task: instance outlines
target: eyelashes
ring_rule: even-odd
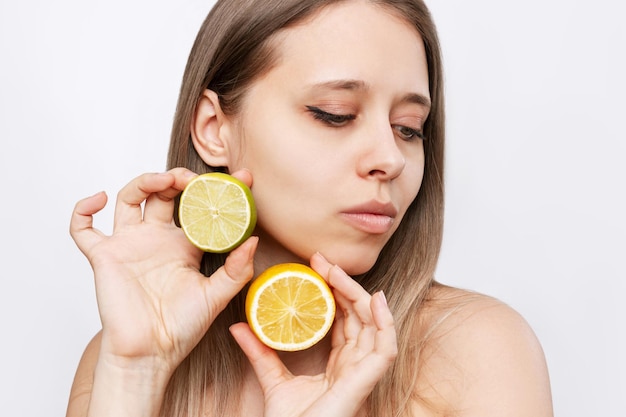
[[[394,125],[393,127],[403,139],[408,141],[412,140],[417,139],[425,140],[426,138],[422,131],[411,128],[406,126],[398,125]]]
[[[327,112],[317,107],[311,106],[306,106],[316,120],[322,121],[332,126],[340,127],[345,125],[352,120],[356,119],[356,115],[352,114],[336,114]]]
[[[341,127],[345,126],[350,122],[356,119],[356,114],[337,114],[328,112],[314,106],[308,106],[307,104],[306,109],[312,114],[313,118],[322,122],[332,127]],[[409,141],[417,139],[425,140],[426,138],[421,130],[402,125],[392,125],[392,127],[396,133],[402,140]]]

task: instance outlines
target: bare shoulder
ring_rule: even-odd
[[[67,408],[66,417],[73,417],[86,416],[92,391],[94,371],[100,350],[101,334],[99,331],[92,339],[87,346],[80,360],[72,385]]]
[[[424,311],[421,333],[425,341],[420,357],[420,374],[416,393],[422,405],[431,405],[430,409],[446,410],[443,414],[463,417],[482,416],[548,417],[553,415],[549,379],[543,350],[532,329],[523,317],[511,307],[492,297],[440,285],[435,285]]]

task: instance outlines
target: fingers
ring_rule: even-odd
[[[324,256],[319,253],[315,253],[311,258],[310,263],[311,267],[316,271],[328,282],[328,277],[329,271],[334,265],[328,262]]]
[[[264,392],[270,391],[272,387],[281,382],[291,374],[279,358],[276,352],[259,341],[252,331],[247,323],[237,323],[230,327],[230,331],[233,336],[249,360]]]
[[[132,181],[119,192],[116,205],[114,229],[123,225],[134,225],[142,222],[168,223],[173,220],[174,198],[184,189],[191,179],[198,175],[185,168],[175,168],[167,172],[143,174]],[[250,187],[252,183],[252,174],[246,170],[240,170],[231,174]]]
[[[345,295],[345,288],[340,290],[336,288],[334,292],[337,305],[343,315],[342,324],[343,338],[348,345],[354,345],[360,352],[369,352],[375,349],[376,334],[377,330],[371,309],[372,297],[368,294],[359,286],[359,287],[366,295],[361,295],[357,298],[356,294]],[[338,279],[332,276],[343,272],[338,267],[334,267],[330,272],[329,276],[332,282],[337,282]],[[335,341],[339,342],[339,338]]]
[[[115,211],[114,231],[119,226],[138,224],[142,222],[168,223],[173,220],[174,198],[184,189],[191,179],[198,175],[185,168],[175,168],[165,173],[150,173],[139,176],[126,185],[118,194]],[[250,187],[252,183],[252,176],[250,172],[244,169],[231,174]]]
[[[165,195],[160,196],[156,193],[162,193],[171,188],[175,181],[174,176],[169,173],[159,173],[157,174],[144,174],[134,179],[119,191],[115,208],[114,225],[114,231],[121,226],[133,225],[141,223],[144,219],[142,204],[150,198],[150,205],[146,204],[146,210],[149,219],[149,213],[152,212],[153,218],[160,218],[165,205],[165,209],[173,208],[173,203],[170,202],[171,198],[166,198]],[[158,209],[160,205],[161,210]]]
[[[334,323],[332,328],[331,337],[331,346],[333,349],[342,346],[346,344],[345,328],[345,324],[344,315],[340,307],[336,311]]]
[[[252,176],[250,172],[246,169],[242,169],[232,173],[231,175],[241,181],[249,187],[253,186],[252,185]]]
[[[174,199],[196,174],[184,168],[176,168],[164,173],[154,173],[144,174],[136,178],[122,188],[118,194],[115,211],[114,231],[117,227],[138,224],[142,222],[170,223],[173,217]]]
[[[167,223],[171,222],[173,218],[174,202],[175,198],[197,174],[183,168],[176,168],[165,173],[172,175],[174,182],[170,187],[162,190],[151,193],[147,200],[144,208],[143,219],[144,222]]]
[[[103,239],[104,235],[98,230],[93,228],[93,215],[100,211],[105,207],[107,200],[107,196],[103,191],[81,200],[76,204],[70,221],[70,234],[80,250],[87,256],[93,246]]]
[[[171,223],[173,216],[174,199],[196,174],[184,168],[175,168],[166,173],[154,174],[144,174],[134,179],[119,192],[115,211],[114,230],[121,225],[137,224],[142,221]],[[86,254],[92,246],[104,237],[101,232],[93,228],[93,216],[105,206],[107,201],[107,195],[102,192],[79,201],[75,206],[70,223],[70,233],[80,250]],[[142,204],[145,200],[145,206],[142,211]]]
[[[204,281],[207,303],[209,303],[210,314],[215,317],[224,309],[227,304],[244,286],[253,277],[253,259],[258,243],[258,237],[253,236],[249,238],[241,245],[230,253],[227,258],[224,265],[217,270],[209,279]]]
[[[343,382],[356,389],[366,396],[385,373],[397,356],[397,338],[392,314],[388,306],[383,292],[379,291],[372,296],[364,297],[355,292],[345,293],[354,286],[345,282],[348,277],[337,266],[328,271],[331,285],[335,285],[335,298],[343,314],[342,320],[335,325],[342,325],[343,329],[334,329],[333,340],[333,348],[338,351],[347,350],[351,359],[356,366],[354,366],[355,373]],[[362,397],[358,394],[355,399]]]
[[[397,337],[395,329],[394,320],[391,312],[389,308],[384,294],[381,290],[372,296],[371,307],[374,321],[378,330],[375,336],[375,351],[387,360],[392,361],[397,355]]]
[[[395,330],[392,317],[382,292],[377,292],[372,296],[371,303],[371,309],[376,328],[372,339],[363,337],[364,332],[359,336],[359,340],[357,344],[358,350],[362,355],[358,361],[358,365],[354,368],[356,372],[351,377],[345,381],[348,385],[353,385],[360,384],[362,391],[366,396],[374,387],[376,383],[380,380],[396,358],[397,354],[397,342]],[[358,353],[355,356],[359,357]]]
[[[330,264],[321,254],[315,254],[311,260],[311,266],[327,280],[334,291],[335,299],[343,315],[342,319],[344,327],[344,333],[346,338],[350,339],[357,338],[364,326],[374,326],[370,304],[371,296],[355,281],[342,270],[338,266]]]
[[[394,359],[397,352],[397,345],[394,321],[383,293],[379,292],[371,296],[355,281],[336,265],[332,265],[325,260],[321,254],[315,254],[311,260],[311,265],[328,280],[333,290],[338,309],[333,336],[333,347],[339,346],[343,344],[353,344],[364,352],[372,351],[384,358],[383,362]]]

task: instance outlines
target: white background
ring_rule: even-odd
[[[622,300],[626,291],[625,100],[626,49],[625,6],[618,0],[577,1],[573,0],[433,0],[429,2],[439,28],[446,64],[448,119],[446,236],[438,276],[444,283],[485,292],[510,304],[526,317],[543,343],[551,374],[556,416],[623,416],[626,408],[626,309]],[[0,414],[7,416],[63,416],[73,374],[83,348],[99,327],[91,271],[66,232],[74,201],[103,189],[113,198],[121,186],[140,172],[164,170],[169,130],[183,68],[192,40],[211,3],[198,1],[154,1],[2,0],[0,7],[0,153],[1,184],[0,361]],[[110,231],[111,211],[108,207],[96,222],[103,230]]]

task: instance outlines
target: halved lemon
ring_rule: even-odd
[[[227,174],[213,172],[200,175],[191,180],[181,194],[179,208],[179,220],[182,229],[192,244],[204,251],[209,252],[222,253],[230,251],[245,241],[253,232],[256,222],[256,210],[251,191],[244,183]]]
[[[270,267],[255,279],[250,286],[246,298],[245,309],[248,322],[252,330],[263,343],[276,350],[287,351],[305,350],[318,342],[328,333],[333,323],[336,309],[334,298],[331,290],[322,277],[309,267],[296,263],[285,263]]]

